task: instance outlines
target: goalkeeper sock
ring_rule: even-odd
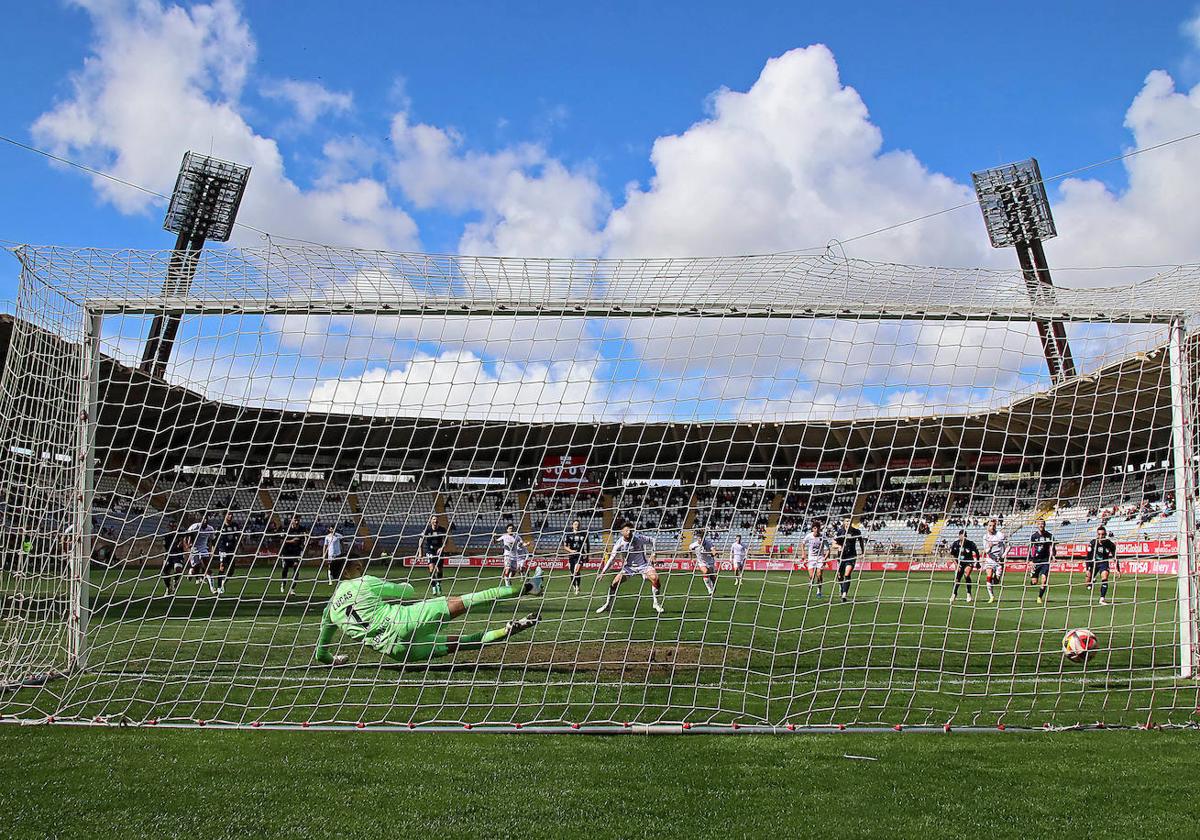
[[[517,597],[521,594],[523,587],[513,586],[500,586],[477,592],[471,593],[461,596],[462,602],[468,609],[477,605],[490,603],[501,599]]]
[[[1044,585],[1039,588],[1039,592],[1038,597],[1040,598],[1044,598],[1048,587]]]
[[[966,590],[968,595],[971,595],[973,588],[971,579],[967,577],[966,582]]]
[[[505,627],[477,632],[477,633],[462,635],[459,639],[460,646],[464,644],[486,644],[504,640],[509,636],[510,632],[509,627]]]
[[[1106,597],[1108,589],[1108,581],[1102,581],[1100,587],[1100,596],[1102,599]]]
[[[840,585],[842,597],[847,597],[850,586],[850,581],[847,579],[843,579]]]

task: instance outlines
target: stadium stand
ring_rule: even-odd
[[[691,488],[658,486],[627,485],[612,494],[614,515],[612,523],[613,529],[625,522],[633,522],[639,531],[652,537],[659,552],[674,552],[680,549],[684,528],[690,512],[692,493]]]
[[[536,546],[539,550],[548,551],[556,550],[560,546],[563,533],[569,528],[572,519],[578,518],[583,529],[595,535],[603,531],[605,511],[610,509],[610,504],[603,495],[596,491],[578,492],[560,492],[531,494],[528,506]],[[600,546],[592,546],[596,551]]]
[[[463,551],[484,550],[492,543],[496,534],[501,533],[510,523],[523,532],[523,517],[521,499],[518,492],[504,489],[489,489],[485,490],[469,489],[443,493],[442,498],[451,536],[456,546]]]
[[[415,549],[420,534],[426,525],[429,516],[437,510],[438,492],[410,484],[401,484],[389,482],[363,482],[355,492],[360,507],[365,535],[379,552],[386,553]]]

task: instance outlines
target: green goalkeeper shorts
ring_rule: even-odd
[[[387,654],[391,659],[401,662],[423,661],[448,653],[446,637],[438,632],[443,622],[451,616],[447,597],[439,597],[404,606],[397,607],[394,636],[398,640]]]

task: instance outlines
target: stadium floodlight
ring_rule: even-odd
[[[1011,247],[1051,238],[1057,234],[1045,188],[1036,158],[973,173],[972,179],[993,248]]]
[[[202,245],[204,240],[225,242],[230,238],[250,172],[248,167],[188,151],[184,157],[164,223],[164,229],[178,234],[197,246]],[[182,239],[176,250],[188,247]]]
[[[1058,235],[1037,159],[1031,159],[972,173],[972,179],[991,243],[994,248],[1015,247],[1031,300],[1037,306],[1052,306],[1056,299],[1042,241]],[[1074,376],[1076,372],[1065,329],[1060,321],[1037,318],[1036,323],[1051,377],[1057,383]]]
[[[250,173],[249,167],[188,151],[184,156],[164,222],[164,229],[178,234],[174,255],[168,268],[164,293],[168,295],[186,294],[194,276],[199,253],[207,240],[223,242],[230,238]],[[142,370],[160,378],[164,372],[180,325],[180,316],[176,313],[155,314],[143,353]]]

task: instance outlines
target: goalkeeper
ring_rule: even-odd
[[[421,662],[508,639],[513,634],[533,628],[539,619],[536,613],[508,623],[500,628],[464,635],[445,635],[440,632],[444,622],[461,616],[472,608],[500,600],[540,594],[544,585],[541,569],[529,580],[509,586],[502,586],[461,596],[438,597],[406,605],[386,602],[414,597],[415,589],[407,583],[394,583],[366,574],[362,559],[346,560],[341,580],[324,610],[314,658],[322,664],[338,666],[346,664],[350,658],[344,654],[334,656],[328,648],[337,629],[353,640],[361,642],[398,662]]]

